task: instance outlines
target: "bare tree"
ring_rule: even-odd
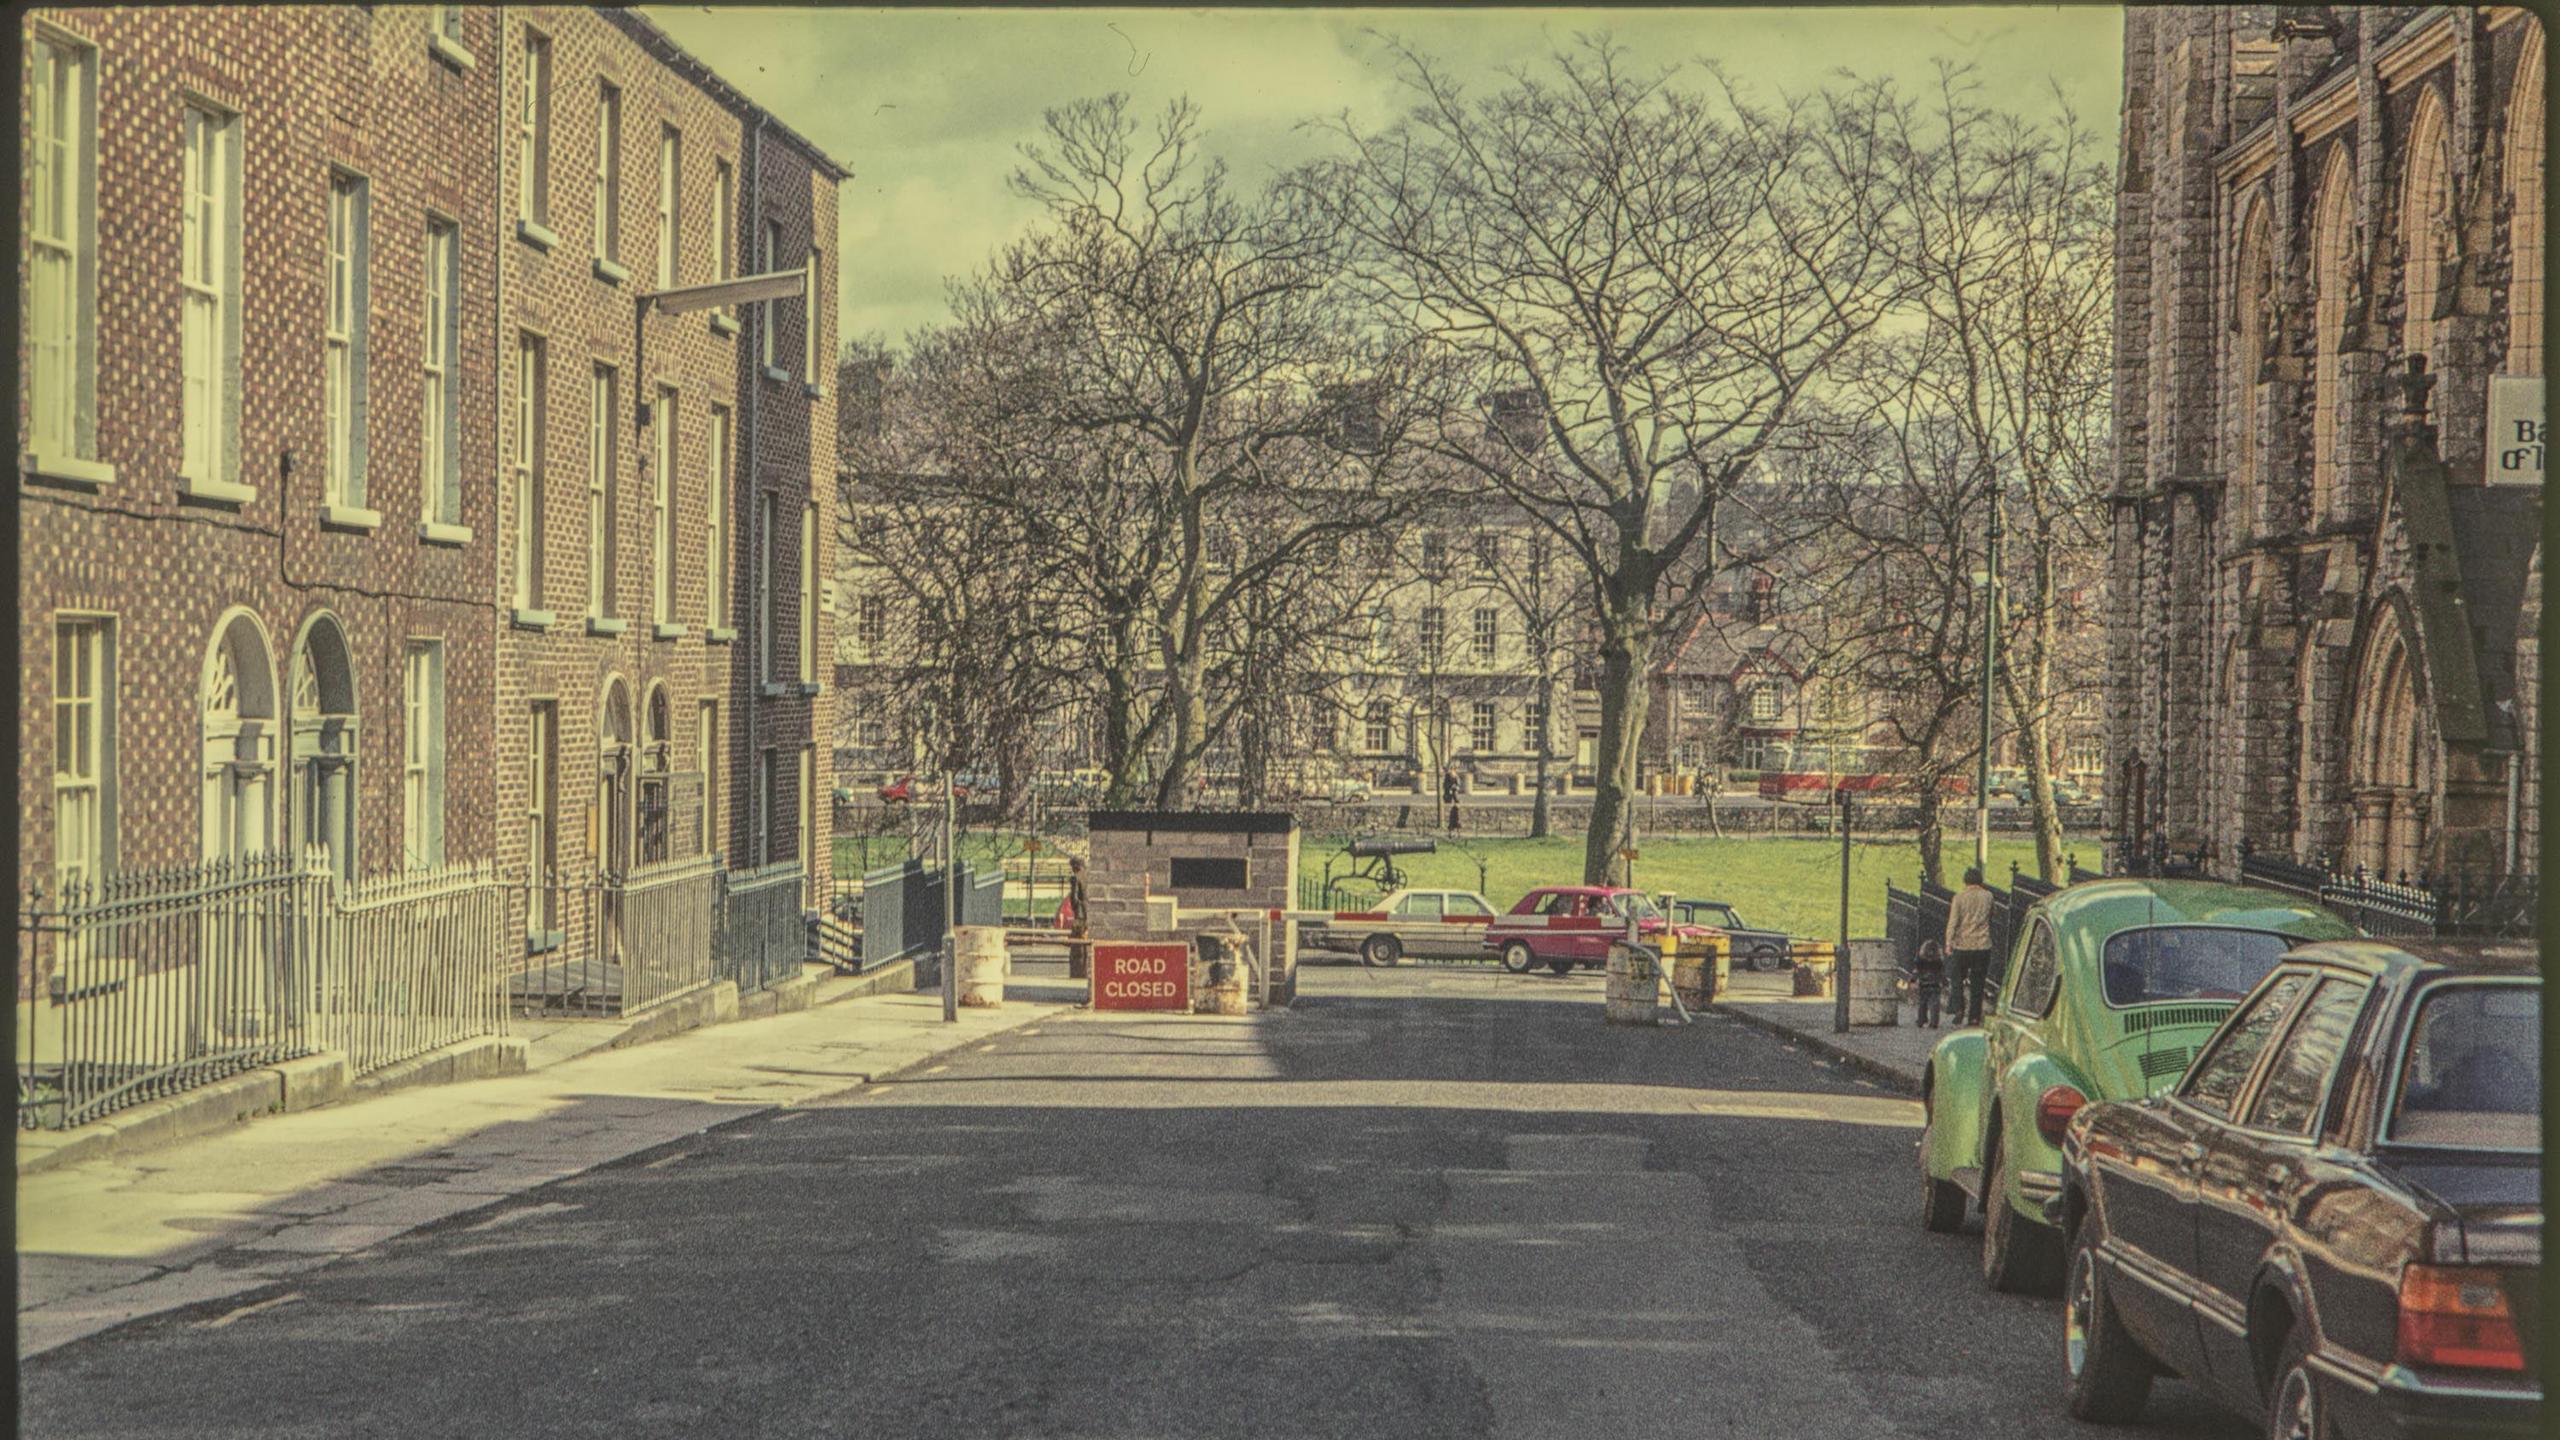
[[[1706,95],[1682,88],[1683,69],[1641,70],[1608,41],[1587,39],[1477,100],[1421,53],[1396,45],[1410,113],[1384,132],[1333,121],[1349,155],[1307,177],[1306,192],[1351,244],[1349,267],[1383,327],[1409,338],[1431,363],[1424,446],[1536,519],[1587,590],[1600,662],[1599,776],[1585,849],[1585,879],[1606,878],[1635,787],[1649,660],[1700,604],[1711,579],[1715,506],[1748,473],[1834,359],[1886,311],[1896,279],[1878,250],[1895,210],[1874,124],[1885,97],[1872,86],[1764,108],[1744,100],[1710,67]],[[1666,480],[1693,480],[1692,499],[1675,510],[1664,501]]]

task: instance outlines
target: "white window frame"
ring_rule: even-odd
[[[713,279],[721,281],[736,278],[734,194],[735,190],[734,168],[729,160],[722,158],[714,160],[713,206],[712,211]],[[716,313],[726,319],[730,315],[726,306]]]
[[[676,126],[662,124],[659,158],[657,286],[663,290],[676,286],[680,268],[682,135]]]
[[[652,416],[655,446],[652,483],[652,620],[658,625],[674,624],[674,585],[673,481],[679,446],[679,392],[672,386],[661,384],[658,388],[658,402]]]
[[[766,371],[778,369],[778,351],[775,330],[777,300],[762,301],[759,323],[760,363]],[[778,221],[766,220],[763,224],[760,240],[761,250],[759,274],[769,274],[774,270],[780,253],[781,227]]]
[[[1755,724],[1775,723],[1783,720],[1785,709],[1783,696],[1775,682],[1761,682],[1751,689],[1748,701],[1748,717]]]
[[[802,745],[797,758],[799,854],[804,872],[804,888],[813,889],[822,879],[816,863],[817,819],[814,754],[814,745]]]
[[[46,26],[32,29],[30,124],[27,136],[28,229],[26,239],[29,289],[27,305],[30,470],[62,478],[102,484],[113,479],[112,468],[96,464],[95,82],[98,68],[96,48]]]
[[[1373,700],[1367,708],[1364,718],[1364,738],[1368,743],[1365,750],[1373,754],[1389,752],[1393,746],[1393,715],[1389,701]]]
[[[517,215],[520,225],[548,231],[550,193],[552,42],[548,35],[528,27],[524,39],[524,80],[517,119],[518,149]]]
[[[112,873],[115,847],[115,620],[107,615],[58,611],[55,622],[53,810],[57,896],[65,884],[97,882]]]
[[[878,594],[864,594],[857,601],[856,643],[861,659],[875,662],[885,650],[887,598]]]
[[[726,406],[712,405],[708,412],[706,447],[707,478],[705,527],[706,629],[724,628],[728,622],[725,553],[726,516],[730,490],[730,411]]]
[[[752,800],[753,813],[751,817],[754,833],[755,864],[760,867],[773,860],[770,838],[771,822],[770,813],[775,751],[768,748],[759,751],[757,757],[756,787]]]
[[[819,306],[821,298],[820,269],[823,251],[813,242],[808,248],[804,274],[804,382],[814,389],[824,384],[820,363],[821,326]]]
[[[1475,701],[1472,708],[1470,730],[1471,749],[1480,753],[1491,753],[1497,749],[1498,733],[1498,714],[1495,704],[1490,701]]]
[[[610,265],[618,262],[622,167],[620,144],[622,90],[608,81],[599,81],[597,96],[598,143],[594,222],[594,258]]]
[[[404,867],[412,870],[439,867],[444,858],[446,741],[445,730],[444,648],[441,639],[411,639],[404,648],[403,681],[404,710],[402,771],[404,828],[403,839]]]
[[[697,852],[706,855],[716,853],[720,833],[717,823],[719,752],[718,738],[719,701],[705,697],[698,702],[697,761],[700,772],[700,801],[697,812]]]
[[[526,611],[542,609],[544,581],[542,546],[542,476],[546,441],[547,339],[533,331],[519,331],[517,345],[515,444],[509,471],[515,491],[512,516],[515,533],[512,586],[514,607]]]
[[[527,911],[528,941],[542,941],[553,928],[558,915],[552,887],[556,882],[558,823],[557,757],[559,708],[556,699],[535,699],[529,707],[528,774],[526,811],[528,844],[527,867],[532,889]]]
[[[1472,641],[1474,658],[1481,662],[1491,662],[1496,658],[1499,642],[1498,612],[1494,606],[1479,606],[1474,609]]]
[[[798,678],[803,685],[817,684],[821,576],[817,560],[819,520],[819,506],[813,498],[804,505],[800,542],[801,591],[799,602],[801,612],[798,630]]]
[[[423,517],[430,525],[457,526],[461,523],[458,417],[458,317],[457,313],[459,225],[431,215],[425,233],[421,381],[421,489]]]
[[[778,498],[769,491],[758,494],[758,522],[756,578],[757,676],[760,684],[769,684],[775,681],[774,652],[774,532],[778,515]]]
[[[324,503],[362,510],[366,499],[366,438],[369,307],[369,185],[363,177],[342,171],[331,171],[327,201],[327,252],[324,390],[325,458]]]
[[[1445,608],[1438,606],[1426,606],[1421,609],[1418,616],[1417,633],[1418,644],[1425,662],[1436,666],[1441,657],[1445,641]]]
[[[617,439],[616,406],[619,379],[614,367],[599,362],[591,368],[587,513],[588,545],[587,612],[593,618],[611,618],[617,597],[614,581],[614,501]]]
[[[183,108],[181,264],[182,476],[192,488],[231,499],[237,463],[240,191],[239,180],[240,115],[191,100]]]

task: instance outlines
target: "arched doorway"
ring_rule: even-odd
[[[270,647],[265,632],[251,613],[235,608],[218,624],[202,670],[200,697],[201,857],[208,862],[230,862],[271,853],[276,847],[274,812],[277,720]]]
[[[295,650],[290,687],[289,818],[292,842],[298,852],[317,846],[327,851],[331,870],[345,879],[355,878],[358,843],[355,821],[358,720],[352,668],[343,631],[335,617],[322,612],[307,622]]]
[[[2387,599],[2374,613],[2356,675],[2349,715],[2348,781],[2351,806],[2351,856],[2356,863],[2377,874],[2396,877],[2422,868],[2429,835],[2435,766],[2421,702],[2421,675],[2403,609]]]
[[[631,859],[631,812],[629,791],[634,769],[631,705],[627,686],[619,676],[609,679],[597,713],[597,775],[590,847],[598,867],[615,883],[629,871]]]

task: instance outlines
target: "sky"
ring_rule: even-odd
[[[1928,83],[1940,57],[1972,62],[1988,97],[2036,114],[2048,111],[2056,88],[2110,155],[2118,127],[2122,11],[2109,5],[2027,7],[1350,9],[1016,9],[643,6],[645,14],[739,88],[856,173],[840,190],[840,335],[895,340],[947,317],[944,277],[974,270],[1033,219],[1033,207],[1007,189],[1020,142],[1037,137],[1044,108],[1120,90],[1147,116],[1186,92],[1202,106],[1205,143],[1240,180],[1257,180],[1319,155],[1326,142],[1302,122],[1346,112],[1365,125],[1390,123],[1399,109],[1393,67],[1375,32],[1391,34],[1445,62],[1471,86],[1498,83],[1503,66],[1532,63],[1581,32],[1606,31],[1634,54],[1666,63],[1712,58],[1760,96],[1815,87],[1842,70]]]

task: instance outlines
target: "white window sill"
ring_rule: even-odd
[[[369,534],[378,529],[383,520],[380,512],[361,507],[324,502],[320,512],[320,524],[326,529]]]
[[[738,634],[734,628],[722,626],[712,626],[705,629],[705,638],[708,643],[724,645],[734,643]]]
[[[726,337],[736,335],[740,327],[738,321],[732,316],[716,310],[709,313],[708,324],[712,334]]]
[[[685,637],[689,632],[688,627],[680,623],[663,622],[652,625],[652,639],[660,641],[677,640]]]
[[[821,692],[821,683],[814,681],[803,681],[792,687],[801,698],[816,698]]]
[[[584,624],[587,635],[609,637],[622,635],[627,632],[628,622],[618,618],[589,616]]]
[[[429,51],[439,60],[460,71],[469,72],[476,64],[476,60],[470,50],[440,33],[431,33],[429,39]]]
[[[804,385],[804,393],[807,398],[814,399],[823,399],[825,394],[824,387],[817,385]]]
[[[424,521],[420,527],[420,538],[423,543],[443,546],[460,547],[471,543],[474,533],[470,526],[436,521]]]
[[[242,507],[256,496],[256,488],[228,481],[213,479],[199,479],[182,475],[179,479],[178,493],[181,500],[235,507]]]
[[[592,259],[591,269],[595,277],[617,286],[623,285],[631,278],[628,268],[614,261],[601,257]]]
[[[22,457],[22,473],[27,480],[95,491],[116,483],[115,467],[99,461],[43,452],[27,452]]]
[[[547,610],[523,608],[516,608],[511,611],[510,622],[515,628],[546,633],[556,622],[555,614]]]
[[[769,699],[781,698],[796,691],[796,687],[780,682],[767,681],[758,686],[758,694],[760,698]]]
[[[551,952],[560,948],[564,939],[564,932],[557,930],[550,930],[527,935],[525,943],[526,954],[538,954]]]
[[[790,381],[792,377],[788,371],[778,366],[766,365],[761,368],[762,378],[769,382],[782,383]]]
[[[517,237],[522,241],[545,253],[549,253],[557,247],[559,240],[557,234],[542,224],[529,220],[519,219],[516,226]]]

